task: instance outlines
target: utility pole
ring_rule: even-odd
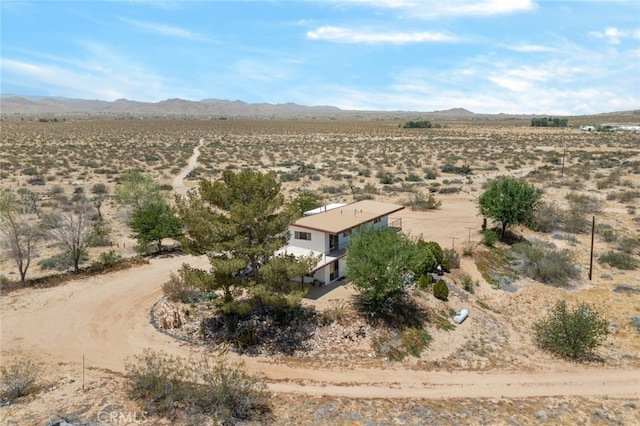
[[[452,249],[453,251],[455,247],[454,243],[455,245],[455,240],[459,238],[456,237],[448,237],[452,239]]]
[[[472,242],[471,241],[471,230],[474,228],[470,227],[467,227],[465,228],[469,230],[469,234],[468,243]]]
[[[592,278],[593,256],[594,240],[595,220],[595,216],[594,214],[592,221],[591,243],[590,263],[589,270],[589,279],[591,282]]]

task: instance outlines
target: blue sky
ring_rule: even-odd
[[[209,1],[31,1],[1,0],[0,93],[7,94],[38,95],[107,100],[126,99],[151,102],[172,98],[195,100],[210,98],[271,103],[293,102],[305,105],[333,105],[344,109],[433,111],[459,107],[478,113],[590,114],[640,108],[640,1],[439,0]]]

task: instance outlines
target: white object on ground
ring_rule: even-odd
[[[453,319],[457,324],[461,324],[468,316],[469,313],[468,310],[464,309],[460,310],[462,311],[457,312]]]

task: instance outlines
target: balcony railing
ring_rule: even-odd
[[[399,231],[402,230],[402,218],[398,218],[392,219],[394,218],[389,218],[389,220],[388,227],[395,230]]]

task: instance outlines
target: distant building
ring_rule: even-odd
[[[591,132],[595,131],[595,127],[591,126],[581,126],[580,129],[581,131],[586,132]]]

